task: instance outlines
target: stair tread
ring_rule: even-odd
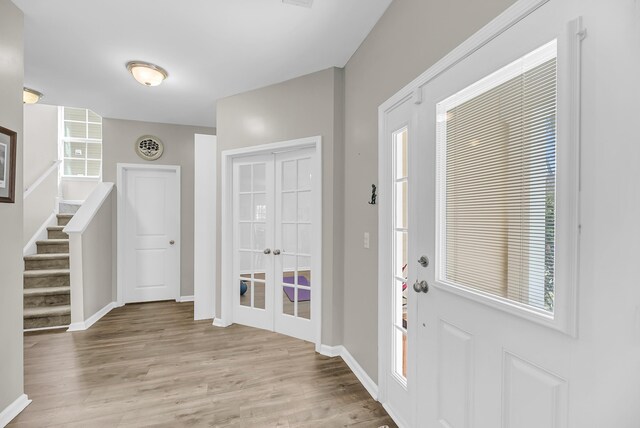
[[[73,217],[74,214],[66,214],[62,213],[64,214],[57,214],[57,218],[69,218]]]
[[[41,240],[36,241],[36,244],[65,244],[69,242],[69,239],[57,238],[53,239],[49,239]]]
[[[38,277],[59,276],[65,276],[70,274],[70,269],[49,269],[47,270],[29,270],[24,272],[24,277]]]
[[[48,225],[47,230],[52,231],[61,231],[67,226],[49,226]]]
[[[61,294],[66,294],[70,293],[70,286],[63,286],[61,287],[50,287],[34,288],[30,288],[24,289],[24,296],[39,296]]]
[[[25,308],[23,314],[25,318],[38,318],[52,316],[70,315],[70,305],[62,305],[60,306],[51,306],[41,307]]]
[[[25,256],[24,257],[25,260],[37,260],[64,259],[68,259],[70,254],[66,253],[48,253],[46,254],[37,254]]]

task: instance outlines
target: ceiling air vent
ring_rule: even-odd
[[[311,8],[313,3],[313,0],[282,0],[283,3],[292,5],[305,7],[307,8]]]

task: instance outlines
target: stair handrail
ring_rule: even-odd
[[[110,182],[103,182],[98,184],[98,185],[84,202],[68,223],[63,230],[64,233],[70,234],[77,233],[82,234],[87,228],[100,209],[104,202],[110,194],[114,187],[114,183]]]
[[[59,166],[62,162],[62,160],[58,160],[53,162],[53,164],[36,180],[29,186],[24,188],[24,194],[23,199],[25,199],[49,176],[52,172],[57,170]]]

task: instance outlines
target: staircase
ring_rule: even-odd
[[[37,254],[24,257],[25,266],[24,279],[24,330],[58,327],[64,328],[70,324],[70,282],[69,259],[69,237],[62,231],[74,214],[57,214],[58,226],[47,227],[48,239],[37,242]]]

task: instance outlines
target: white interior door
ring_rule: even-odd
[[[571,190],[566,178],[573,176],[567,88],[571,85],[569,45],[577,40],[575,33],[567,34],[565,21],[560,23],[550,6],[544,7],[423,87],[418,119],[422,139],[413,147],[421,165],[415,172],[421,188],[416,200],[420,222],[417,236],[419,253],[431,259],[429,267],[422,267],[412,258],[420,279],[428,281],[429,293],[418,293],[418,395],[421,403],[416,410],[423,427],[502,427],[535,428],[568,426],[570,382],[577,380],[572,374],[572,350],[578,340],[572,337],[571,272],[577,225],[566,219],[575,190]]]
[[[174,169],[131,168],[123,169],[123,223],[124,233],[120,235],[124,240],[123,274],[124,284],[124,303],[178,299],[180,295],[180,186],[179,166]]]
[[[318,224],[319,210],[313,189],[315,177],[313,173],[313,149],[297,149],[278,154],[259,155],[236,158],[233,162],[233,239],[234,283],[232,289],[234,322],[278,332],[313,342],[315,335],[316,304],[311,297],[317,269],[314,246],[318,233],[314,225]]]

